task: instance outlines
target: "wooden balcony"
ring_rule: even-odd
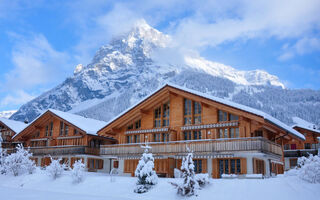
[[[297,149],[295,150],[284,150],[284,156],[287,157],[301,157],[303,156],[308,157],[310,153],[311,154],[314,155],[318,155],[318,150],[316,149]]]
[[[208,155],[213,154],[218,154],[242,152],[255,152],[268,153],[273,154],[278,156],[282,156],[282,146],[261,137],[256,137],[254,138],[247,138],[225,139],[218,139],[214,140],[210,139],[204,140],[180,141],[148,143],[148,145],[152,147],[150,152],[156,155],[184,155],[187,151],[187,146],[196,154],[204,154]],[[140,144],[127,144],[109,145],[105,145],[101,146],[100,154],[103,155],[124,157],[131,156],[136,156],[143,153],[143,149],[139,147],[144,144],[138,143]]]

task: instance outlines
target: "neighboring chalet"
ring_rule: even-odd
[[[194,153],[195,173],[208,173],[215,178],[219,178],[223,174],[237,174],[241,177],[245,174],[262,174],[266,176],[283,173],[284,156],[283,151],[283,145],[291,140],[300,141],[306,140],[304,136],[295,130],[267,114],[258,110],[199,92],[171,84],[167,84],[147,97],[112,120],[105,127],[98,131],[98,135],[116,139],[119,144],[101,145],[101,156],[112,159],[112,165],[118,167],[121,173],[133,175],[143,150],[139,147],[146,142],[152,147],[151,151],[155,158],[155,170],[160,176],[173,177],[175,168],[181,168],[181,159],[186,153],[187,145]]]
[[[12,137],[17,134],[24,129],[27,125],[27,124],[22,122],[8,119],[4,118],[0,118],[0,141],[2,148],[10,149],[15,148],[15,144],[17,144],[12,141]]]
[[[308,154],[318,155],[320,146],[319,144],[320,136],[320,130],[316,129],[315,125],[298,118],[294,118],[294,122],[298,123],[292,126],[292,128],[293,128],[305,136],[306,140],[305,141],[297,140],[293,139],[287,142],[284,146],[285,166],[285,170],[287,170],[296,166],[297,166],[297,162],[299,157],[306,156],[310,155]]]
[[[62,158],[62,162],[63,162],[72,166],[75,161],[79,159],[82,159],[89,171],[109,171],[110,165],[107,165],[101,156],[99,156],[100,152],[100,145],[112,144],[117,141],[111,137],[98,136],[97,131],[106,125],[106,122],[96,120],[69,113],[51,109],[49,109],[38,117],[19,133],[13,137],[14,141],[17,142],[23,143],[25,147],[30,147],[30,150],[33,154],[33,158],[38,166],[46,166],[50,164],[50,155],[54,158]]]

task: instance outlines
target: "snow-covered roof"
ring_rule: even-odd
[[[298,117],[294,117],[292,118],[294,123],[295,123],[292,127],[292,128],[297,127],[298,127],[311,131],[315,132],[320,134],[320,130],[318,129],[316,129],[316,125],[307,121],[304,120]]]
[[[28,125],[23,122],[12,120],[5,118],[0,118],[0,121],[13,131],[16,133],[18,133],[24,129],[26,127],[28,127],[26,126]]]
[[[80,129],[84,131],[88,134],[95,135],[97,135],[98,130],[99,130],[108,124],[107,123],[107,122],[97,120],[89,118],[83,117],[79,115],[74,114],[53,109],[48,109],[40,115],[29,124],[31,124],[41,117],[43,115],[48,112],[50,112],[67,121]],[[17,134],[13,136],[13,138],[17,136],[19,134]]]
[[[114,118],[108,122],[108,125],[129,111],[153,95],[165,87],[168,86],[181,90],[188,92],[195,95],[209,99],[228,106],[236,108],[243,111],[257,115],[264,118],[264,119],[277,126],[287,131],[288,133],[293,135],[304,140],[305,140],[305,136],[300,133],[284,123],[268,114],[256,109],[243,105],[227,100],[217,97],[212,96],[204,93],[180,86],[171,83],[167,83],[161,87],[154,92],[144,98],[137,103],[130,107]]]

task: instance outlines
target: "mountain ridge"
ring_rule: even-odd
[[[91,63],[85,66],[77,65],[73,75],[54,88],[22,106],[11,118],[16,120],[33,119],[45,109],[50,108],[66,111],[101,120],[107,121],[155,90],[165,82],[169,82],[230,100],[262,110],[287,123],[292,123],[292,117],[296,116],[320,125],[320,119],[316,118],[320,115],[320,92],[303,90],[287,90],[277,77],[262,70],[240,71],[225,65],[206,60],[198,56],[182,55],[184,63],[175,64],[165,63],[171,61],[159,62],[155,61],[154,54],[159,49],[163,51],[170,47],[171,38],[148,25],[145,21],[139,21],[130,32],[115,38],[108,44],[101,47],[96,53]],[[306,116],[305,111],[312,112]],[[297,101],[303,102],[302,107]],[[303,97],[298,93],[304,93]],[[278,95],[273,98],[273,94]],[[288,116],[283,114],[288,112]]]

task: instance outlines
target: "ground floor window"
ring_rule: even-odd
[[[194,169],[195,173],[202,173],[202,160],[199,160],[195,159],[194,162]]]
[[[257,159],[253,159],[254,169],[254,174],[263,174],[264,176],[265,172],[265,164],[264,160]]]
[[[183,132],[184,140],[195,140],[202,139],[202,135],[201,130],[196,130],[192,131],[185,131]]]
[[[289,160],[290,162],[290,168],[293,168],[297,166],[297,158],[293,158]]]
[[[220,177],[223,174],[240,174],[241,172],[241,160],[239,159],[219,159],[218,163],[219,167],[219,171]]]
[[[93,169],[103,169],[103,160],[99,159],[96,159],[88,158],[88,168]]]

